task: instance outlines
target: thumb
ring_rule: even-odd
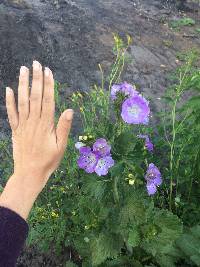
[[[72,109],[66,109],[61,115],[58,122],[56,131],[57,141],[58,146],[60,150],[64,150],[67,144],[68,137],[71,127],[73,117],[73,113],[74,113]]]

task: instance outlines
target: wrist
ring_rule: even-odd
[[[18,213],[22,218],[27,219],[30,211],[36,199],[40,192],[39,188],[27,184],[26,181],[31,178],[23,177],[13,174],[8,181],[5,187],[3,192],[0,197],[0,206],[2,206],[10,209]],[[35,179],[34,177],[31,179]]]

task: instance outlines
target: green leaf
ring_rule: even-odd
[[[178,248],[181,250],[184,256],[187,261],[189,260],[193,263],[197,264],[197,266],[200,266],[200,225],[196,225],[198,226],[195,226],[190,229],[180,237],[176,243]]]
[[[182,232],[182,224],[179,218],[175,215],[167,210],[160,210],[156,209],[155,213],[152,219],[152,223],[150,228],[149,226],[149,232],[145,233],[147,237],[143,244],[143,248],[154,256],[161,254],[161,255],[170,253],[174,250],[173,245],[174,247],[175,242],[180,236]]]
[[[92,240],[91,243],[92,260],[92,264],[95,266],[97,266],[102,263],[108,258],[116,258],[117,256],[120,252],[121,248],[123,245],[123,239],[120,239],[119,235],[111,235],[108,233],[100,233],[99,237]]]
[[[74,263],[70,261],[67,261],[66,263],[66,267],[77,267],[79,266]]]
[[[137,227],[133,227],[129,232],[128,243],[130,246],[135,247],[139,245],[141,240],[140,234]]]
[[[150,215],[153,208],[153,203],[145,198],[141,191],[136,191],[135,189],[132,193],[132,189],[130,192],[126,192],[127,196],[126,202],[124,206],[122,207],[119,216],[118,229],[119,233],[120,231],[127,239],[129,234],[130,229],[137,226],[137,225],[144,224],[147,222],[149,215]],[[129,196],[127,195],[130,194]]]
[[[93,197],[98,200],[101,200],[103,197],[107,187],[107,183],[104,181],[97,179],[97,177],[93,177],[92,175],[88,176],[84,180],[83,189],[84,193],[92,197]]]
[[[116,177],[120,176],[121,177],[124,170],[124,163],[122,162],[118,162],[112,167],[110,173],[111,171],[111,175],[112,177]]]
[[[115,138],[114,145],[115,152],[117,152],[117,154],[126,155],[128,152],[133,151],[136,144],[136,139],[133,133],[127,131],[122,133],[117,137]]]
[[[176,259],[172,257],[165,255],[158,255],[160,256],[155,258],[157,258],[157,262],[161,265],[159,266],[166,267],[176,267],[175,263]]]

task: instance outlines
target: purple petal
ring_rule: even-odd
[[[148,117],[150,113],[150,111],[147,100],[140,95],[135,95],[135,96],[124,101],[124,102],[122,105],[122,110],[121,114],[122,118],[126,123],[133,124],[146,124],[148,121]]]
[[[84,169],[87,173],[91,173],[94,172],[98,159],[98,156],[91,152],[87,153],[85,153],[80,156],[77,162],[79,167],[82,169]]]
[[[150,140],[146,140],[145,145],[146,149],[150,152],[152,152],[154,148],[153,144]]]
[[[76,142],[75,144],[75,148],[79,150],[80,150],[81,146],[82,147],[86,145],[82,142]]]
[[[111,89],[111,98],[112,100],[116,100],[117,96],[117,93],[120,92],[124,94],[125,96],[132,97],[138,94],[138,93],[135,87],[132,85],[126,82],[125,82],[118,84],[114,84]]]
[[[146,140],[148,137],[149,139],[148,135],[144,135],[140,134],[141,135],[137,135],[138,137]]]
[[[98,139],[97,139],[93,146],[93,152],[94,152],[99,155],[101,156],[105,156],[109,155],[111,150],[111,146],[109,145],[108,144],[106,140],[102,138]]]
[[[158,168],[152,163],[150,164],[149,164],[147,172],[145,178],[147,181],[152,181],[156,179],[156,178],[160,178],[161,180],[161,174]]]
[[[121,85],[114,84],[111,88],[111,99],[114,100],[117,98],[117,94],[121,89]]]
[[[101,176],[103,175],[107,175],[109,169],[114,165],[114,161],[111,156],[107,156],[99,159],[97,164],[95,168],[95,173],[96,171],[97,175]]]
[[[125,95],[126,96],[132,97],[136,95],[138,95],[138,93],[135,87],[134,87],[130,84],[129,84],[126,82],[125,82],[121,84],[121,90]]]
[[[152,163],[150,163],[147,170],[145,177],[145,178],[147,182],[147,190],[149,194],[155,190],[156,193],[155,187],[156,188],[158,188],[156,187],[162,184],[162,179],[161,174],[158,168]],[[152,194],[154,194],[153,192]]]
[[[147,183],[147,189],[148,195],[154,195],[156,193],[157,189],[156,185],[153,184],[155,183],[149,183],[151,182]]]
[[[80,153],[83,154],[87,154],[91,152],[91,148],[89,147],[83,146],[85,147],[81,147],[79,150]]]

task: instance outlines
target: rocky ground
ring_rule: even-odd
[[[122,37],[128,34],[132,36],[134,41],[128,52],[132,60],[127,68],[123,78],[129,82],[136,83],[145,95],[153,99],[152,104],[153,109],[156,110],[160,108],[159,98],[163,93],[168,84],[167,74],[179,64],[176,56],[178,51],[186,51],[192,48],[200,49],[200,33],[195,29],[200,29],[200,6],[199,1],[188,1],[184,7],[181,3],[187,1],[180,0],[178,7],[175,0],[76,0],[0,0],[0,119],[1,139],[9,130],[6,118],[6,113],[4,99],[5,86],[9,85],[16,89],[19,68],[22,64],[31,67],[32,61],[36,59],[53,70],[55,77],[59,82],[68,84],[62,88],[63,99],[67,99],[75,89],[88,90],[91,85],[100,81],[100,74],[98,70],[98,63],[101,63],[104,68],[108,68],[113,59],[112,49],[113,43],[112,32],[119,33]],[[59,266],[54,261],[48,260],[49,256],[40,255],[38,258],[32,249],[30,253],[25,252],[18,266]],[[195,19],[195,25],[188,27],[183,27],[178,31],[170,28],[170,20],[176,20],[185,16]]]

